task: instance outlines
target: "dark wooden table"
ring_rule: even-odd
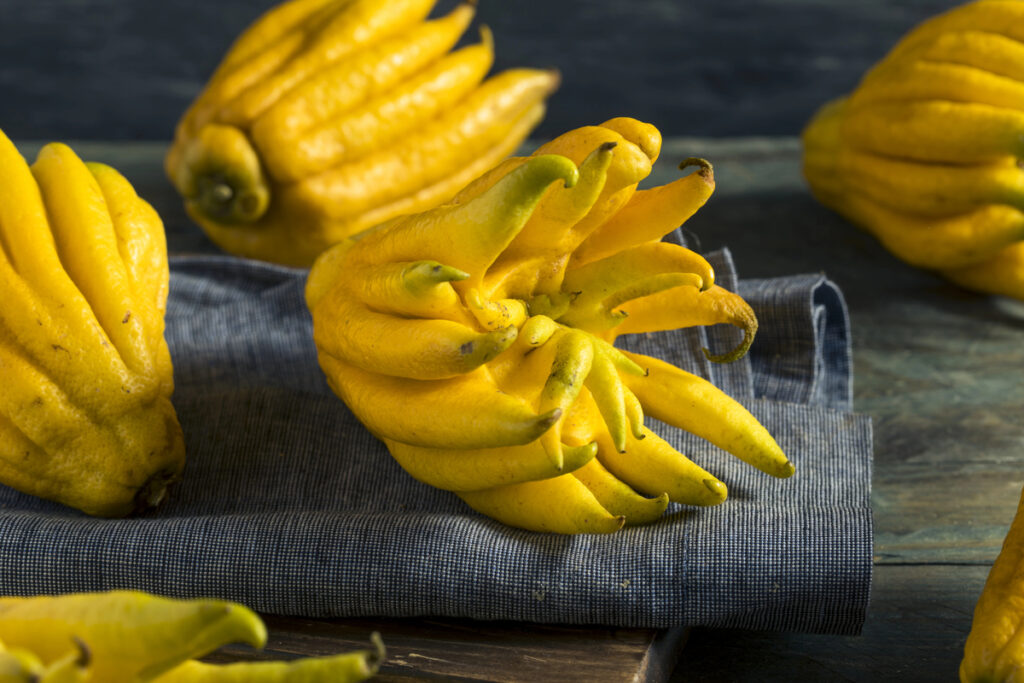
[[[873,501],[875,524],[875,572],[870,609],[862,636],[834,636],[707,629],[675,630],[581,628],[439,620],[308,620],[267,616],[272,638],[266,653],[230,649],[218,655],[221,659],[325,653],[364,646],[371,631],[380,630],[390,652],[379,681],[434,679],[465,681],[954,681],[977,596],[1010,523],[1024,478],[1024,304],[967,293],[893,259],[873,239],[814,202],[800,176],[798,141],[791,138],[669,140],[652,181],[660,184],[675,176],[675,163],[688,156],[703,156],[714,162],[718,188],[714,197],[686,226],[706,250],[728,245],[742,277],[763,277],[823,271],[842,288],[850,308],[854,349],[855,409],[873,417],[875,434]],[[82,157],[117,166],[164,216],[172,254],[215,251],[185,215],[161,172],[162,144],[74,144]],[[22,150],[33,157],[37,145],[25,144]]]

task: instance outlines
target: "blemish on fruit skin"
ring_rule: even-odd
[[[467,342],[463,344],[460,348],[460,354],[467,355],[473,352],[474,346],[474,342],[470,341],[472,342]]]
[[[122,324],[127,324],[131,317],[131,311],[129,310],[130,311],[126,311],[125,315],[121,322],[122,322]]]

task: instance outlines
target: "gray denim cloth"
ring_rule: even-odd
[[[318,366],[303,296],[305,272],[226,257],[174,259],[166,330],[177,378],[174,402],[185,434],[188,458],[184,479],[160,510],[125,520],[101,520],[0,486],[0,594],[136,588],[179,597],[212,596],[239,601],[265,613],[311,616],[441,616],[638,627],[668,627],[682,624],[848,634],[860,631],[868,602],[872,565],[870,491],[872,442],[869,418],[850,412],[850,349],[845,305],[838,289],[821,275],[737,283],[728,252],[710,256],[723,286],[738,288],[759,314],[760,332],[748,357],[725,367],[708,362],[699,349],[726,350],[739,339],[739,331],[726,325],[637,336],[627,343],[709,378],[748,406],[776,437],[797,468],[792,479],[774,480],[697,438],[648,419],[650,427],[728,484],[730,498],[720,506],[704,509],[672,505],[661,521],[606,536],[538,534],[506,527],[469,509],[455,495],[426,486],[410,478],[329,390]]]

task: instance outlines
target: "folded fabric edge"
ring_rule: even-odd
[[[845,300],[839,287],[821,273],[765,279],[741,279],[738,284],[741,295],[751,304],[759,318],[772,322],[761,326],[750,352],[754,374],[755,396],[805,404],[820,404],[846,411],[853,410],[853,366],[849,314]]]
[[[726,582],[713,578],[707,557],[681,574],[662,564],[695,561],[701,556],[700,520],[713,521],[706,512],[689,520],[686,508],[677,508],[671,517],[646,527],[633,527],[610,537],[571,537],[515,531],[468,511],[464,514],[409,513],[399,524],[386,512],[296,510],[104,520],[13,510],[0,513],[0,543],[17,562],[0,564],[0,583],[15,594],[129,587],[159,592],[180,591],[188,584],[188,594],[226,594],[261,611],[309,616],[443,616],[547,622],[659,627],[686,624],[823,633],[860,628],[848,616],[864,611],[871,570],[870,456],[870,417],[760,399],[750,406],[770,424],[783,418],[806,427],[847,425],[848,435],[830,438],[830,455],[816,463],[812,452],[800,455],[797,476],[806,466],[840,468],[837,452],[857,446],[855,486],[828,487],[836,478],[817,474],[824,495],[802,496],[798,515],[790,505],[769,504],[790,481],[766,480],[761,472],[747,473],[775,490],[759,489],[762,502],[748,501],[709,510],[719,527],[729,517],[729,528],[756,534],[768,517],[788,523],[791,533],[777,549],[742,560],[794,571],[803,567],[775,590],[770,572],[754,571],[741,594],[731,593]],[[603,578],[587,571],[575,578],[577,588],[559,588],[565,576],[551,568],[532,572],[560,555],[573,559],[565,568],[593,566],[611,572]],[[816,519],[831,550],[809,554],[798,534]],[[717,557],[741,559],[751,540],[733,548],[734,539],[716,536],[710,546]],[[810,601],[784,592],[800,574],[816,582]],[[492,576],[494,557],[507,557],[508,565]],[[480,555],[480,561],[466,560],[467,545]],[[848,527],[850,534],[845,543],[834,530]],[[431,588],[430,575],[451,583]],[[438,534],[460,541],[436,544]],[[634,549],[635,557],[622,555],[622,546]],[[425,593],[411,601],[405,598],[412,591]],[[701,596],[701,588],[725,593]],[[774,610],[761,605],[763,599],[773,600]],[[643,591],[648,598],[630,596],[630,591]],[[396,567],[394,557],[408,558]],[[797,555],[777,566],[791,552]]]

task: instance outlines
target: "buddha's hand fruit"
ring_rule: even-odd
[[[369,679],[376,674],[385,656],[385,650],[382,640],[376,632],[370,635],[373,649],[353,651],[341,654],[299,658],[287,661],[258,661],[216,665],[194,660],[190,660],[154,679],[154,683],[355,683]]]
[[[243,643],[261,649],[267,641],[266,627],[258,615],[240,604],[212,599],[183,600],[166,598],[135,590],[45,596],[0,598],[0,680],[54,683],[81,681],[115,681],[119,683],[236,682],[352,683],[374,676],[385,653],[379,636],[372,634],[374,649],[330,656],[302,658],[286,662],[267,661],[215,665],[194,660],[230,643]]]
[[[817,199],[875,235],[888,250],[909,264],[937,271],[952,281],[972,290],[1024,298],[1024,176],[1020,161],[1024,150],[1024,5],[1019,0],[976,0],[926,21],[908,33],[862,80],[853,92],[822,107],[803,132],[804,173]]]
[[[514,151],[543,116],[545,98],[558,86],[558,74],[545,70],[511,69],[485,79],[493,59],[492,39],[483,28],[481,42],[452,50],[474,16],[475,2],[464,2],[445,16],[426,20],[436,0],[291,0],[268,11],[238,38],[207,85],[181,119],[164,167],[191,215],[214,242],[233,254],[306,267],[327,247],[356,232],[402,214],[425,210],[446,201],[466,184]]]
[[[191,658],[205,655],[227,643],[242,642],[261,648],[266,638],[266,629],[257,615],[241,605],[217,600],[175,600],[135,591],[114,591],[99,593],[82,593],[48,596],[0,598],[0,639],[9,646],[31,651],[45,664],[60,659],[79,642],[88,653],[88,667],[93,680],[130,682],[149,680]]]
[[[709,506],[725,500],[726,486],[643,426],[645,413],[705,438],[772,476],[789,477],[794,469],[774,440],[749,412],[711,383],[654,358],[624,352],[613,346],[618,335],[718,323],[735,324],[746,331],[741,347],[714,360],[730,360],[746,352],[757,324],[752,310],[741,298],[715,285],[712,267],[699,254],[660,239],[697,211],[713,191],[712,167],[705,160],[687,159],[697,170],[665,186],[636,191],[660,151],[659,131],[630,118],[566,132],[528,157],[507,159],[466,187],[448,205],[388,221],[328,250],[313,264],[306,290],[320,363],[332,388],[410,474],[428,484],[458,493],[471,507],[516,527],[565,533],[613,532],[625,524],[656,520],[669,502]]]
[[[169,275],[163,226],[157,214],[116,170],[103,165],[83,163],[65,144],[46,145],[30,168],[11,142],[0,131],[0,378],[0,482],[21,491],[57,501],[97,516],[122,516],[157,504],[182,471],[185,455],[181,431],[171,400],[173,377],[170,355],[163,334]]]
[[[990,571],[974,610],[973,619],[959,670],[961,683],[999,683],[1019,680],[1024,672],[1024,611],[1020,608],[1024,597],[1024,491],[1017,510],[1000,551]]]

